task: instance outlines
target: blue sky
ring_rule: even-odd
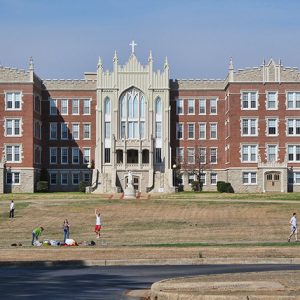
[[[280,57],[284,65],[300,67],[300,20],[299,16],[300,1],[296,0],[283,1],[279,0],[128,0],[0,0],[0,63],[5,66],[27,68],[29,57],[33,56],[36,72],[42,78],[82,78],[85,71],[95,71],[99,55],[103,60],[105,69],[112,69],[112,59],[115,48],[118,53],[120,63],[125,64],[131,52],[129,44],[133,38],[137,43],[136,54],[142,63],[146,63],[150,50],[152,50],[156,69],[161,68],[166,55],[170,64],[171,78],[225,78],[230,57],[232,56],[235,68],[259,66],[263,60],[273,58],[277,61]]]

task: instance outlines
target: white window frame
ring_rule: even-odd
[[[60,139],[63,140],[69,140],[69,132],[68,123],[64,122],[61,122],[60,125]],[[63,130],[64,126],[62,125],[66,125],[66,135],[68,136],[64,137],[63,136]]]
[[[6,176],[5,181],[6,185],[10,185],[8,186],[15,185],[21,185],[21,171],[13,170],[12,172],[12,170],[7,172],[5,178]],[[9,173],[12,177],[12,182],[10,183],[8,183],[7,176]],[[19,182],[16,183],[16,174],[18,174]]]
[[[49,147],[49,164],[54,165],[52,164],[57,164],[57,147]],[[54,158],[55,156],[55,161],[52,161],[52,153],[53,154],[56,154],[54,155],[53,156]],[[53,150],[53,153],[52,152]]]
[[[195,99],[189,99],[187,100],[188,104],[188,109],[187,114],[190,115],[195,115]],[[191,108],[191,113],[190,111]]]
[[[278,145],[276,144],[268,144],[266,148],[266,150],[267,154],[266,152],[267,160],[269,162],[274,161],[275,163],[278,159]],[[273,147],[271,148],[275,147],[275,159],[273,160],[268,159],[270,158],[269,156],[274,153],[270,153],[270,148]]]
[[[240,124],[241,128],[241,136],[258,136],[258,118],[256,117],[253,117],[249,118],[241,118]],[[253,121],[255,124],[255,133],[252,133],[252,129]],[[245,127],[247,131],[247,133],[244,133],[244,123],[247,123],[247,127]]]
[[[80,123],[72,123],[72,139],[75,140],[80,140]],[[78,130],[76,130],[78,131],[74,130],[77,126]],[[78,134],[76,135],[74,135],[74,132]]]
[[[82,100],[83,104],[83,115],[91,115],[91,99],[84,99]],[[88,108],[88,112],[85,112],[85,109]],[[88,103],[88,106],[86,106],[86,103]]]
[[[267,118],[266,121],[266,135],[269,136],[278,136],[278,118],[274,117],[270,118]],[[269,129],[274,127],[270,127],[269,124],[269,123],[271,120],[275,120],[275,134],[269,133]]]
[[[54,116],[56,116],[58,114],[57,99],[55,99],[49,98],[49,115]],[[55,111],[55,112],[53,111],[54,109]]]
[[[176,123],[176,140],[183,140],[184,138],[184,123],[179,122],[181,123]],[[182,131],[182,135],[179,139],[178,135],[179,131],[180,133],[179,128],[181,126],[182,126],[182,130],[181,133]]]
[[[206,122],[200,122],[199,125],[199,139],[202,140],[206,140]],[[201,132],[205,133],[204,134],[204,135],[205,136],[201,137]],[[201,131],[201,127],[203,127],[204,131]]]
[[[14,163],[22,163],[22,144],[5,144],[5,158],[7,162]],[[12,154],[12,160],[8,160],[7,155],[7,148],[10,147],[11,147],[12,151],[11,156]],[[15,157],[17,155],[19,155],[19,160],[16,160]],[[18,146],[18,152],[17,154],[16,150]]]
[[[300,144],[288,144],[287,147],[287,154],[288,162],[300,162]],[[290,153],[293,155],[293,160],[291,160],[289,159]],[[299,157],[298,161],[297,159],[297,153]],[[292,149],[292,152],[290,152],[290,149]]]
[[[79,185],[80,181],[80,172],[72,172],[72,185]],[[78,183],[74,183],[74,175],[78,175]]]
[[[182,147],[177,147],[176,150],[176,158],[177,158],[179,163],[182,163],[184,160],[184,148]]]
[[[287,127],[286,131],[286,135],[289,136],[300,136],[300,118],[287,118],[286,123],[286,127]],[[289,132],[289,128],[292,128],[293,129],[293,133],[290,134]],[[293,124],[293,126],[291,127],[289,126],[289,122],[292,122]],[[299,133],[297,133],[297,128],[299,128]],[[297,127],[297,123],[299,123],[299,127]]]
[[[218,178],[218,174],[215,172],[211,172],[210,175],[210,184],[213,185],[217,185]],[[213,174],[215,178],[214,179],[213,181]]]
[[[210,115],[217,115],[218,111],[217,108],[218,99],[216,98],[211,98],[209,99],[210,105],[209,103],[210,107]],[[213,105],[213,102],[215,102],[215,105]],[[212,110],[215,109],[215,112]]]
[[[257,163],[258,159],[258,145],[256,144],[242,144],[241,147],[241,162],[246,163]],[[244,148],[248,150],[247,151],[246,155],[248,156],[248,160],[245,160],[243,159],[244,155]],[[255,160],[252,160],[252,153],[253,155],[252,149],[255,149]]]
[[[278,91],[267,91],[266,94],[266,110],[278,110]],[[275,94],[275,106],[274,108],[270,107],[269,106],[270,102],[271,103],[269,96],[271,94]]]
[[[184,99],[180,98],[178,99],[176,99],[176,115],[184,115]],[[180,107],[182,110],[182,112],[179,112]]]
[[[187,149],[187,163],[190,164],[195,164],[195,148],[189,147]]]
[[[51,171],[49,173],[49,181],[51,186],[57,185],[57,172]],[[52,175],[55,175],[55,183],[53,183],[52,178],[53,180]]]
[[[286,109],[289,110],[300,110],[300,91],[286,91]],[[291,107],[289,107],[289,95],[292,94],[293,98],[292,100],[293,106]],[[299,107],[296,107],[298,102],[299,102]],[[298,101],[297,96],[299,93],[299,99]]]
[[[66,170],[65,172],[61,172],[60,174],[61,180],[61,185],[63,186],[67,186],[69,183],[69,174]],[[66,183],[63,183],[63,174],[65,176],[66,174],[66,178],[64,179],[66,179]]]
[[[23,100],[22,102],[23,95],[22,91],[18,91],[19,90],[15,91],[5,91],[5,110],[8,111],[21,111],[22,109]],[[10,109],[8,106],[8,100],[7,98],[10,93],[12,96],[12,106]],[[20,100],[18,101],[16,101],[16,97],[17,93],[20,97]],[[20,102],[19,106],[21,107],[16,107],[16,102]]]
[[[293,174],[292,178],[293,180],[293,185],[300,185],[300,171],[294,171]]]
[[[188,128],[188,139],[190,140],[194,140],[195,138],[195,123],[189,123],[187,124]],[[190,137],[190,127],[191,125],[193,129],[192,132],[192,137]]]
[[[83,164],[89,165],[91,162],[91,148],[87,147],[84,147],[82,153],[83,151]],[[88,151],[88,156],[86,155],[85,151]],[[86,160],[86,158],[87,156],[88,158],[88,160]]]
[[[206,115],[206,98],[200,98],[199,101],[199,115]],[[201,108],[204,108],[204,112],[201,112]],[[204,106],[201,105],[203,102]]]
[[[80,151],[79,147],[72,147],[72,164],[76,164],[76,165],[80,164]],[[75,155],[75,151],[76,153],[78,150],[78,162],[74,162],[74,158],[76,157]]]
[[[216,122],[209,123],[210,127],[209,125],[210,129],[210,138],[211,140],[215,140],[218,139],[218,124],[217,122]],[[212,130],[214,126],[215,126],[215,130]],[[215,133],[215,137],[214,138],[213,133]]]
[[[83,123],[83,140],[90,140],[91,138],[91,123]],[[85,132],[86,134],[85,127],[86,126],[88,126],[89,129],[88,132],[89,133],[88,137],[85,137]]]
[[[242,174],[242,184],[245,185],[257,185],[257,172],[255,171],[243,171]],[[255,182],[252,182],[252,179],[255,178]],[[247,182],[244,181],[244,179],[247,179]],[[253,177],[253,174],[255,174],[255,177]]]
[[[80,115],[80,99],[79,99],[75,98],[77,99],[72,99],[72,115]],[[76,105],[73,104],[78,103],[77,110],[74,109],[76,109]]]
[[[60,158],[61,164],[69,164],[69,148],[67,147],[61,147],[60,150],[61,157]],[[63,155],[63,151],[67,151],[67,160],[65,161],[64,162],[63,157],[65,157],[65,155]]]
[[[49,140],[57,140],[57,123],[55,122],[50,122],[49,125]],[[54,135],[52,138],[52,129],[55,129],[55,131],[54,130],[53,132],[55,132],[55,137]]]
[[[218,162],[218,148],[216,147],[211,147],[210,150],[210,154],[209,152],[210,158],[210,163],[213,164],[217,164]],[[215,150],[215,154],[214,156],[216,157],[216,161],[214,163],[211,158],[212,158],[213,154],[212,156],[212,150]]]
[[[249,91],[243,90],[245,91],[241,91],[241,98],[240,96],[241,104],[241,110],[258,110],[259,97],[258,92],[258,91],[251,90]],[[252,103],[251,95],[254,94],[256,95],[255,102],[255,107],[251,107]],[[244,107],[244,102],[246,101],[248,103],[248,107]],[[244,100],[244,94],[247,94],[247,100]]]
[[[4,136],[9,137],[21,137],[22,135],[23,130],[22,129],[22,118],[15,118],[11,117],[13,118],[5,118],[5,132]],[[12,126],[11,128],[12,130],[12,134],[8,134],[8,122],[10,121],[12,122]],[[19,134],[17,134],[15,133],[16,129],[16,121],[20,122],[19,123]]]
[[[60,114],[63,115],[68,115],[69,107],[68,108],[69,104],[69,100],[64,98],[65,99],[60,99],[61,109]],[[63,105],[64,102],[66,105]],[[65,111],[62,110],[66,109],[65,110]]]

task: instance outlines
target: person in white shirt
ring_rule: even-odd
[[[100,238],[101,222],[100,215],[100,211],[97,209],[95,209],[96,222],[95,227],[96,238]]]
[[[12,199],[10,206],[10,211],[9,218],[14,218],[14,213],[15,205],[13,200]]]
[[[295,241],[298,241],[297,236],[297,222],[296,213],[293,213],[293,215],[291,219],[290,220],[291,229],[291,233],[288,239],[288,241],[289,243],[291,238],[294,234],[295,236]]]

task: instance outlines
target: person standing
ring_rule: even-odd
[[[95,228],[96,238],[98,238],[99,240],[100,236],[101,224],[100,212],[96,209],[95,208],[96,223]]]
[[[39,236],[41,235],[44,229],[43,227],[39,227],[35,228],[32,232],[32,245],[34,245],[36,241],[38,241]]]
[[[67,219],[65,219],[63,224],[64,236],[64,244],[66,241],[66,239],[69,239],[69,232],[70,226]]]
[[[14,214],[15,206],[13,199],[10,204],[10,211],[9,218],[14,218]]]
[[[292,236],[295,235],[295,241],[298,241],[297,236],[297,221],[296,214],[294,211],[293,215],[290,220],[291,229],[291,233],[288,239],[288,242],[290,242]]]

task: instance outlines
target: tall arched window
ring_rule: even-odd
[[[120,138],[135,139],[141,139],[145,138],[145,98],[142,92],[136,88],[132,88],[121,95],[119,103],[120,115]]]
[[[110,115],[111,113],[111,105],[109,97],[106,97],[104,102],[104,106],[105,116]]]

